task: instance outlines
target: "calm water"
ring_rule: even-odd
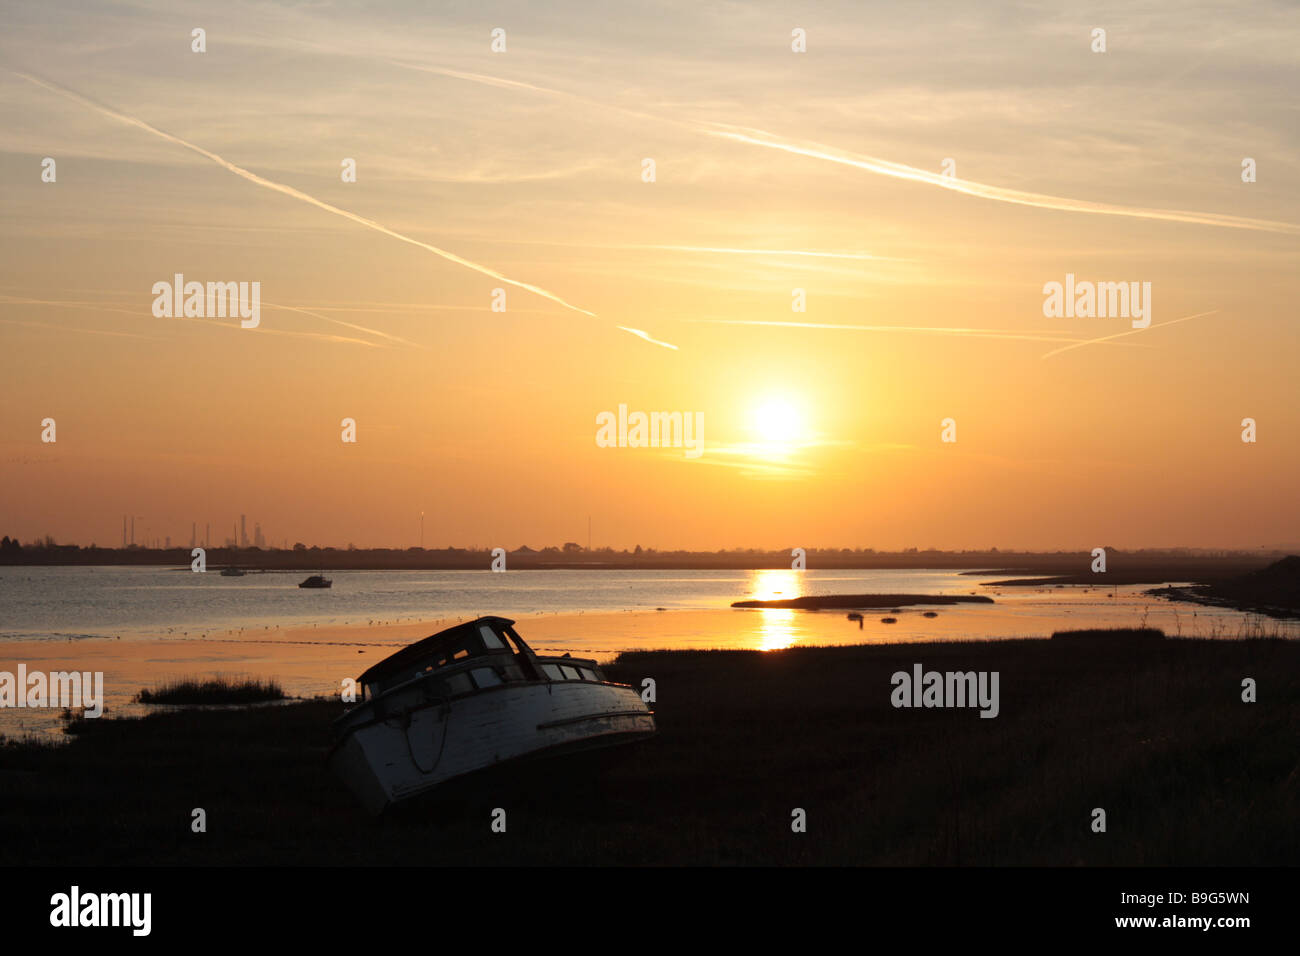
[[[333,587],[324,591],[297,588],[305,573],[250,573],[243,577],[223,578],[215,571],[199,574],[186,569],[97,567],[93,568],[7,568],[0,570],[0,640],[193,635],[246,627],[349,624],[483,614],[587,613],[632,610],[726,608],[735,600],[840,593],[964,593],[978,590],[978,580],[946,571],[765,571],[631,571],[525,570],[496,573],[485,571],[330,571]]]
[[[303,573],[252,573],[236,579],[170,568],[7,568],[0,571],[0,640],[60,640],[111,637],[194,637],[244,628],[347,625],[494,614],[517,617],[541,613],[571,614],[663,609],[725,609],[735,600],[786,598],[807,594],[864,593],[988,594],[998,607],[951,608],[970,622],[962,637],[1045,636],[1058,626],[1135,626],[1143,622],[1190,636],[1232,636],[1260,631],[1261,622],[1236,612],[1181,605],[1181,619],[1175,621],[1176,606],[1143,595],[1146,586],[1119,588],[984,588],[980,578],[951,571],[905,570],[631,571],[525,570],[496,573],[485,571],[332,571],[333,587],[327,590],[298,589]],[[1268,622],[1267,630],[1294,631],[1296,623]],[[911,613],[897,632],[911,631]]]
[[[133,699],[139,690],[179,676],[228,675],[277,679],[291,696],[337,694],[341,681],[414,640],[461,618],[490,613],[521,619],[521,632],[537,652],[608,660],[627,648],[733,648],[768,650],[805,645],[1049,636],[1054,630],[1087,627],[1158,626],[1171,636],[1224,638],[1277,634],[1300,637],[1300,622],[1276,622],[1230,611],[1166,602],[1143,595],[1144,587],[984,588],[979,577],[948,571],[570,571],[336,572],[330,590],[302,590],[296,586],[305,573],[258,573],[239,578],[154,568],[0,568],[0,671],[102,671],[107,714],[129,717],[150,710]],[[733,600],[786,598],[807,594],[870,593],[988,594],[996,603],[940,607],[932,619],[920,608],[866,612],[860,626],[843,611],[731,610]],[[0,709],[0,735],[62,735],[58,707]]]

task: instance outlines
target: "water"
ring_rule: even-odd
[[[0,672],[102,672],[106,712],[115,717],[145,714],[150,708],[134,701],[138,690],[180,677],[229,676],[277,680],[290,696],[337,695],[341,682],[410,642],[466,617],[493,613],[520,620],[519,631],[537,652],[608,660],[624,650],[639,648],[736,648],[772,650],[795,646],[1049,636],[1055,629],[1156,626],[1172,637],[1300,636],[1300,622],[1263,619],[1231,610],[1172,603],[1146,596],[1147,586],[982,587],[985,577],[930,570],[594,571],[587,570],[331,572],[332,589],[298,589],[305,573],[252,573],[236,579],[172,568],[0,568]],[[859,626],[843,610],[818,612],[783,609],[733,610],[732,601],[837,593],[987,594],[995,603],[866,611]],[[0,708],[0,735],[61,737],[60,708]]]
[[[229,579],[218,573],[148,567],[0,568],[0,641],[193,635],[267,626],[322,626],[498,614],[509,617],[543,613],[575,614],[632,610],[727,608],[735,600],[797,597],[801,594],[884,593],[960,594],[978,590],[978,579],[947,571],[724,571],[524,570],[495,573],[484,571],[331,571],[332,589],[298,589],[305,573],[253,573]]]
[[[940,609],[948,616],[959,613],[970,620],[958,637],[1045,636],[1061,626],[1137,626],[1143,623],[1187,636],[1225,637],[1260,632],[1260,620],[1231,610],[1172,604],[1143,595],[1147,587],[984,588],[982,578],[945,570],[671,571],[584,570],[454,571],[331,571],[332,589],[298,589],[305,573],[250,573],[241,578],[154,567],[0,568],[0,640],[198,637],[227,631],[419,621],[498,614],[508,617],[652,610],[727,609],[733,601],[844,593],[986,594],[998,605]],[[911,611],[894,634],[915,637]],[[1296,630],[1296,622],[1270,622],[1270,628],[1286,634]]]

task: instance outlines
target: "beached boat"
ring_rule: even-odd
[[[299,588],[330,588],[332,585],[332,580],[324,577],[323,575],[312,575],[298,585]]]
[[[652,736],[656,730],[653,714],[632,686],[609,682],[593,660],[536,655],[520,638],[509,619],[491,616],[460,624],[412,644],[368,669],[359,677],[360,702],[335,721],[335,739],[329,755],[329,765],[372,813],[430,790],[448,780],[518,758],[552,755],[628,742]]]
[[[221,570],[220,575],[229,577],[240,576],[245,576],[246,572],[243,570],[233,566],[229,566]]]

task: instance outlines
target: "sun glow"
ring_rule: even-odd
[[[764,442],[779,444],[786,444],[798,441],[803,437],[803,424],[801,416],[795,405],[784,399],[766,399],[752,413],[752,423],[754,430]]]
[[[762,569],[751,573],[749,597],[754,600],[768,601],[798,598],[802,595],[800,578],[798,572],[792,570],[776,569]]]

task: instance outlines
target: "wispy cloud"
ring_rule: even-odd
[[[460,237],[470,241],[489,241],[499,244],[523,245],[573,249],[591,249],[640,252],[647,251],[661,251],[694,254],[739,256],[804,258],[872,262],[917,262],[910,258],[883,256],[861,251],[750,248],[742,247],[660,243],[656,244],[646,243],[587,242],[494,237],[488,240],[480,236],[467,236]]]
[[[383,332],[321,314],[319,312],[300,307],[288,306],[264,301],[262,305],[272,308],[277,308],[310,316],[357,331],[422,350],[426,347],[417,343]]]
[[[703,456],[693,459],[681,459],[693,465],[703,465],[733,469],[739,471],[742,476],[747,478],[791,480],[810,477],[816,473],[815,469],[806,465],[792,463],[784,459],[765,458],[760,456],[750,457],[742,450],[710,446]]]
[[[204,148],[156,128],[141,120],[97,103],[75,92],[25,73],[13,71],[15,75],[60,96],[78,103],[102,115],[126,123],[160,138],[194,152],[252,183],[304,202],[395,239],[418,247],[449,261],[473,270],[497,280],[533,293],[571,310],[595,318],[597,314],[573,304],[556,294],[534,284],[510,278],[495,270],[430,244],[405,235],[372,220],[318,199],[293,187],[268,179],[243,168]]]
[[[333,334],[270,328],[263,325],[258,327],[259,334],[313,339],[343,344],[354,344],[369,348],[391,349],[393,346],[382,343]],[[220,329],[226,329],[247,334],[236,321],[230,323],[208,320],[203,325]]]
[[[861,261],[914,261],[912,260],[878,256],[866,253],[839,252],[789,249],[752,249],[746,248],[679,245],[628,245],[615,248],[740,255],[809,257]]]
[[[86,328],[55,323],[8,319],[0,319],[0,323],[63,332],[71,332],[94,335],[129,338],[148,341],[160,341],[156,337],[118,331]]]
[[[715,124],[717,128],[706,131],[712,135],[739,142],[845,165],[880,175],[932,185],[980,198],[1052,210],[1177,222],[1296,235],[1300,235],[1300,225],[1282,222],[1191,211],[1136,207],[1074,199],[1024,191],[955,178],[882,159],[852,153],[824,146],[788,140],[767,132]]]
[[[403,314],[436,311],[490,312],[488,305],[463,305],[428,303],[380,303],[348,302],[348,304],[311,304],[310,309],[320,312],[390,313]],[[510,309],[511,314],[521,314],[562,315],[559,311],[551,309],[534,309],[520,308],[512,305]]]
[[[402,68],[505,89],[515,89],[562,99],[584,106],[593,106],[604,110],[616,112],[635,119],[670,123],[677,126],[688,127],[693,125],[687,122],[628,108],[615,104],[546,86],[512,80],[486,74],[461,71],[398,60],[390,58],[389,63]]]
[[[630,109],[549,87],[480,74],[390,60],[392,65],[507,89],[516,89],[560,98],[619,112],[636,118],[653,120],[750,145],[777,150],[844,165],[881,175],[930,185],[985,199],[1058,211],[1137,218],[1296,235],[1300,235],[1300,224],[1193,211],[1128,206],[1036,193],[951,177],[888,160],[857,154],[818,144],[804,143],[761,130],[714,122],[704,123],[677,119]]]
[[[55,300],[13,296],[0,294],[0,304],[11,305],[36,305],[60,308],[90,308],[98,311],[113,312],[137,317],[141,315],[140,311],[103,305],[102,303],[84,300]]]
[[[1096,344],[1110,343],[1114,340],[1171,325],[1217,313],[1220,310],[1211,310],[1204,312],[1186,316],[1165,322],[1151,325],[1146,328],[1129,330],[1102,337],[1080,341],[1071,344],[1044,354],[1041,358],[1045,359],[1074,349]]]
[[[1067,333],[988,329],[957,327],[926,327],[803,322],[797,321],[693,318],[684,320],[692,323],[799,328],[821,330],[860,331],[882,333],[908,333],[1046,342],[1061,342],[1074,343],[1069,347],[1074,347],[1108,341],[1110,337],[1099,339],[1084,339],[1069,337]]]
[[[143,321],[151,312],[110,306],[97,301],[79,300],[54,300],[0,295],[0,305],[34,305],[124,314]],[[392,347],[361,339],[325,333],[276,329],[261,324],[259,334],[305,338],[370,347]],[[58,324],[15,320],[2,320],[11,324],[58,330],[77,331],[94,334],[137,338],[155,341],[163,341],[156,337],[118,331],[96,330]],[[208,319],[200,323],[187,322],[179,317],[159,321],[211,328],[242,329],[237,321],[224,322],[217,319]],[[377,336],[410,345],[417,345],[387,334],[323,316],[316,317]],[[315,314],[302,309],[263,303],[269,307],[286,309],[311,315]]]

